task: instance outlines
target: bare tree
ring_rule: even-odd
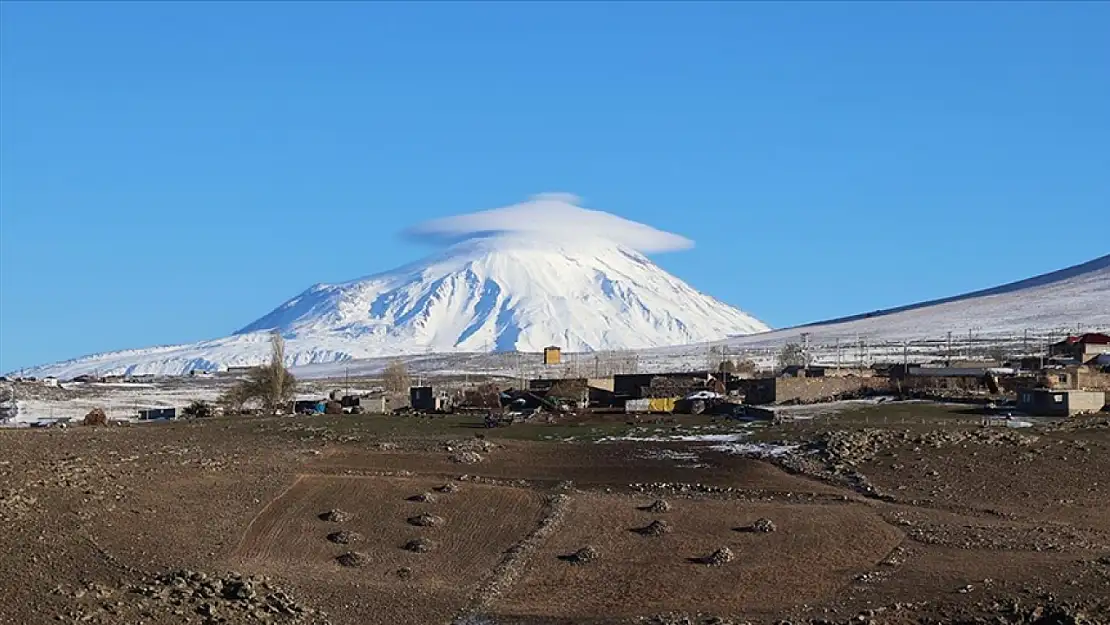
[[[788,343],[782,349],[779,354],[779,361],[780,367],[801,366],[806,366],[806,355],[802,346],[797,343]]]
[[[383,371],[383,384],[388,391],[394,393],[403,393],[409,390],[411,380],[404,362],[400,360],[395,360]]]
[[[279,332],[275,330],[271,335],[271,360],[269,364],[257,367],[251,370],[244,379],[224,393],[219,400],[228,412],[241,412],[243,407],[256,401],[267,414],[277,414],[284,411],[285,406],[294,399],[296,381],[294,376],[285,368],[284,361],[285,356],[284,341]]]

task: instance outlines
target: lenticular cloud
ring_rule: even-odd
[[[694,243],[687,238],[601,211],[586,209],[578,206],[579,199],[575,195],[560,193],[536,195],[526,202],[501,208],[432,220],[414,226],[405,232],[408,236],[421,240],[440,243],[499,233],[532,233],[546,237],[589,237],[606,239],[616,244],[646,253],[689,249]]]

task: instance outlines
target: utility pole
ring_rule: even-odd
[[[836,367],[839,373],[841,366],[840,338],[838,336],[835,340],[836,362]]]
[[[947,334],[946,351],[946,365],[950,367],[952,358],[952,332],[948,330]]]

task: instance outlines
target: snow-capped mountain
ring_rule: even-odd
[[[295,366],[383,356],[447,352],[538,351],[551,344],[574,351],[648,348],[712,340],[769,330],[768,326],[741,311],[701,293],[657,266],[641,253],[607,239],[563,236],[516,231],[466,239],[423,261],[347,283],[314,286],[228,338],[198,343],[100,354],[28,370],[27,375],[53,375],[65,378],[94,371],[103,374],[172,374],[264,363],[269,356],[268,332],[277,329],[285,336],[288,364]]]

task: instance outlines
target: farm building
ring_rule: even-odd
[[[177,411],[176,408],[170,407],[159,408],[139,409],[138,414],[140,420],[151,420],[172,419],[176,419],[177,415]]]
[[[1082,364],[1098,359],[1100,355],[1110,354],[1110,336],[1099,333],[1089,333],[1076,336],[1070,336],[1063,340],[1052,345],[1050,353],[1054,356],[1061,356],[1074,359]]]
[[[418,386],[410,388],[410,405],[415,411],[436,412],[445,411],[451,409],[451,403],[450,398],[441,393],[437,394],[432,386]]]
[[[780,377],[776,378],[761,378],[738,381],[739,390],[744,396],[744,403],[755,405],[782,403],[812,403],[874,392],[891,392],[891,382],[888,378],[878,377]]]
[[[1017,407],[1020,412],[1034,416],[1053,416],[1066,417],[1086,413],[1099,412],[1106,404],[1106,393],[1101,391],[1095,391],[1040,389],[1025,389],[1019,392]]]

